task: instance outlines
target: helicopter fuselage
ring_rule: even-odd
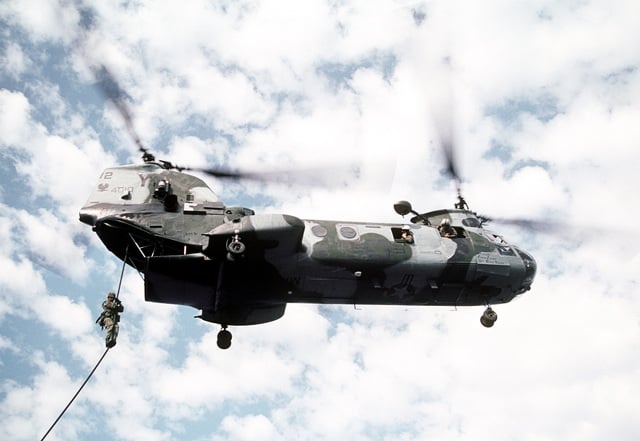
[[[255,214],[252,209],[225,206],[201,179],[157,163],[105,169],[87,203],[80,211],[80,220],[92,226],[107,248],[118,257],[144,274],[146,301],[193,306],[201,311],[201,318],[224,326],[257,324],[279,319],[288,303],[473,306],[504,303],[529,290],[536,271],[536,264],[531,255],[484,228],[473,212],[466,210],[439,210],[420,215],[421,224],[401,224],[301,219],[285,214]],[[446,235],[436,227],[446,218],[454,231]]]

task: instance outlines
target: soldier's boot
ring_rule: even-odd
[[[105,343],[107,348],[111,348],[115,346],[119,328],[117,324],[110,328],[107,333]]]
[[[107,348],[111,348],[115,346],[116,344],[116,339],[115,335],[111,332],[109,332],[106,337],[105,342]]]

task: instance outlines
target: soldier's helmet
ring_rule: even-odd
[[[441,227],[446,227],[450,226],[450,220],[447,218],[443,218],[440,224]]]
[[[115,294],[113,292],[109,292],[107,296],[108,299],[113,299],[115,298]]]

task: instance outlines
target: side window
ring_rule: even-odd
[[[399,243],[403,243],[414,244],[415,240],[413,233],[410,228],[400,227],[392,227],[391,230],[395,242]]]
[[[352,225],[337,224],[336,227],[338,234],[339,238],[345,240],[351,240],[351,241],[359,239],[359,235],[356,229]]]
[[[468,238],[467,232],[464,228],[457,226],[452,226],[448,223],[442,223],[436,227],[441,237],[453,239],[461,239]]]
[[[462,222],[463,225],[468,227],[479,228],[482,226],[480,222],[477,218],[471,217],[470,217],[463,219]]]

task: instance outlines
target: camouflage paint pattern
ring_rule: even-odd
[[[165,169],[161,164],[149,163],[144,165],[115,167],[103,171],[96,188],[80,212],[80,220],[91,225],[111,252],[145,274],[145,298],[149,301],[188,305],[202,310],[202,319],[227,325],[257,324],[281,318],[287,303],[440,305],[461,306],[506,303],[529,289],[535,275],[536,263],[529,254],[507,243],[499,236],[485,229],[473,213],[466,210],[440,210],[420,215],[427,222],[408,226],[414,241],[410,243],[402,239],[403,224],[360,223],[323,220],[304,220],[281,214],[258,214],[244,207],[226,207],[201,179],[181,172]],[[436,226],[446,217],[459,235],[455,238],[442,237]],[[234,253],[232,245],[243,252]]]

